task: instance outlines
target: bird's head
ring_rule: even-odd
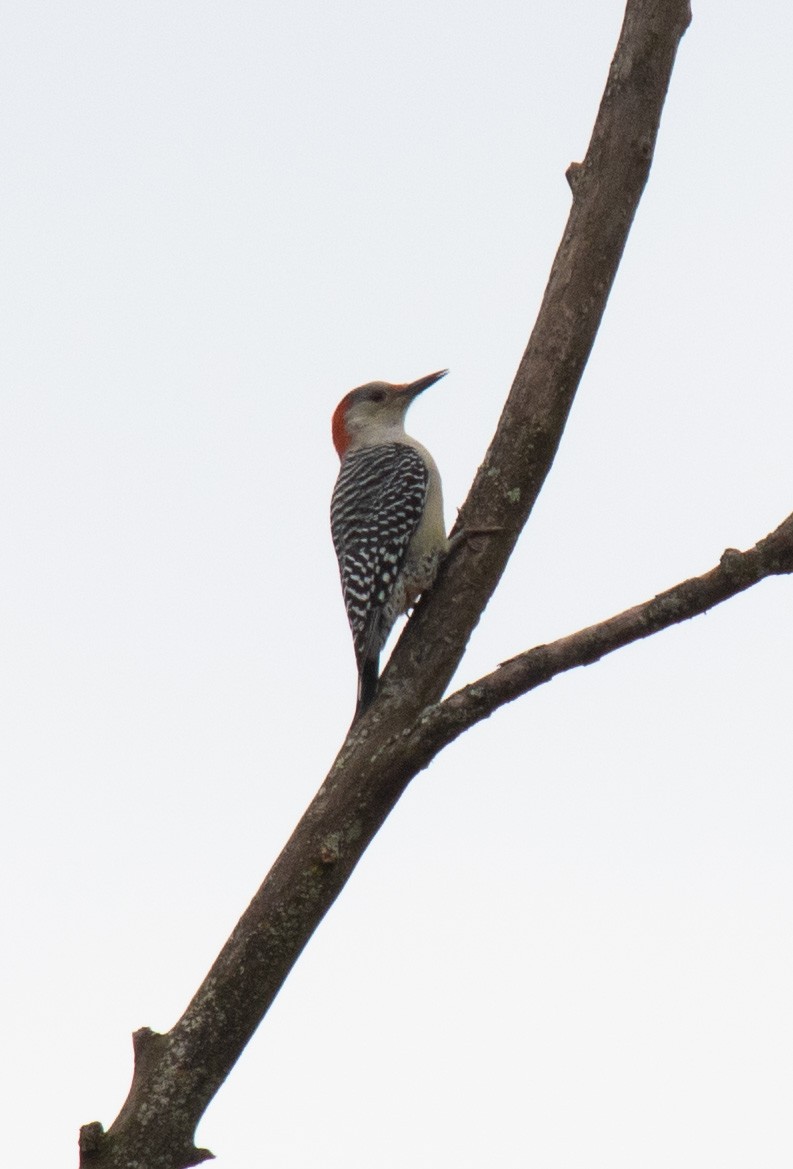
[[[352,448],[397,440],[404,432],[404,420],[408,407],[419,394],[445,376],[448,370],[440,370],[407,384],[393,384],[379,381],[368,383],[350,391],[341,401],[334,412],[332,420],[332,432],[334,445],[341,459]]]

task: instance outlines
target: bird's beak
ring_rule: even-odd
[[[445,376],[450,371],[446,370],[441,370],[425,376],[411,383],[407,384],[402,388],[402,392],[412,401],[417,396]]]

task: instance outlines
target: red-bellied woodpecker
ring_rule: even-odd
[[[331,501],[331,529],[339,566],[343,594],[352,634],[358,670],[358,696],[355,718],[359,717],[374,698],[377,688],[380,652],[397,617],[408,610],[435,579],[439,564],[449,547],[444,524],[441,479],[432,455],[404,430],[405,413],[416,396],[448,373],[444,369],[402,386],[376,381],[352,390],[340,402],[333,415],[331,434],[342,464]]]

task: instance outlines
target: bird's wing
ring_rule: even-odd
[[[339,565],[344,599],[359,662],[378,656],[390,630],[390,624],[382,619],[404,561],[409,543],[422,517],[427,492],[429,475],[423,459],[413,447],[400,443],[389,443],[356,451],[344,458],[334,490],[331,505],[331,529]]]

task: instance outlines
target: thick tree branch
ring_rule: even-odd
[[[495,435],[459,517],[458,526],[468,530],[500,529],[501,534],[464,544],[441,579],[417,609],[392,656],[381,684],[381,715],[394,724],[440,698],[458,666],[470,636],[495,589],[552,465],[580,379],[590,354],[634,216],[650,170],[663,105],[678,45],[691,17],[688,0],[630,0],[586,156],[567,170],[574,200],[530,340],[521,361]]]
[[[445,690],[463,654],[470,634],[498,581],[552,463],[582,373],[587,360],[650,167],[662,109],[678,44],[690,18],[688,0],[628,0],[624,23],[586,158],[568,172],[574,203],[554,264],[536,325],[512,387],[501,422],[460,517],[463,527],[499,529],[495,535],[465,543],[410,621],[389,665],[378,699],[348,737],[333,768],[181,1019],[165,1036],[144,1029],[135,1035],[135,1073],[127,1101],[107,1134],[95,1123],[81,1133],[81,1164],[88,1169],[183,1169],[211,1155],[193,1146],[196,1124],[258,1025],[304,947],[410,780],[432,758],[413,737]],[[454,711],[454,696],[435,710]]]

